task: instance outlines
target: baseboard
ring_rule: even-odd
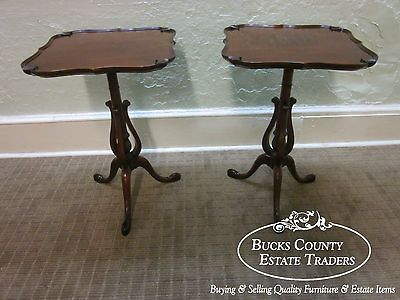
[[[205,151],[238,149],[258,149],[263,134],[273,111],[269,108],[260,108],[200,110],[141,112],[131,114],[135,126],[141,137],[146,152],[191,151]],[[110,121],[107,113],[87,114],[44,116],[32,116],[0,118],[0,157],[76,155],[111,154],[108,142]],[[300,107],[293,111],[293,121],[296,139],[295,147],[323,147],[364,146],[394,144],[400,144],[400,105],[383,105],[379,106],[338,106]]]

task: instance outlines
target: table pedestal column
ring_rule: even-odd
[[[296,98],[290,97],[294,69],[285,69],[283,75],[280,98],[273,98],[272,101],[274,104],[274,112],[271,120],[262,139],[262,146],[265,153],[258,156],[250,169],[247,173],[240,173],[233,169],[229,169],[227,173],[230,177],[237,179],[244,179],[250,177],[261,165],[265,164],[273,170],[273,182],[274,188],[273,192],[274,208],[274,222],[280,221],[280,196],[282,177],[282,167],[287,166],[291,174],[295,180],[301,183],[309,183],[315,181],[315,174],[310,174],[301,178],[297,172],[294,159],[288,154],[292,151],[294,143],[294,135],[291,112],[293,106],[296,102]],[[271,141],[271,133],[273,133],[272,142]]]
[[[108,81],[111,99],[105,103],[110,108],[111,116],[110,146],[116,157],[112,160],[109,175],[106,177],[100,174],[94,174],[94,180],[99,183],[109,183],[116,175],[119,169],[123,170],[121,175],[124,201],[124,219],[121,230],[123,235],[127,235],[130,230],[132,218],[131,193],[130,177],[132,171],[138,167],[144,168],[156,180],[162,182],[171,182],[178,181],[182,176],[178,173],[174,173],[166,177],[160,176],[153,168],[147,159],[139,155],[142,147],[140,139],[133,125],[130,120],[128,113],[128,107],[131,103],[127,100],[121,101],[117,75],[116,73],[107,73],[107,77]],[[133,150],[129,137],[128,129],[134,137],[135,143]]]

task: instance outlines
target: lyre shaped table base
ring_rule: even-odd
[[[294,135],[291,112],[292,108],[296,101],[295,98],[290,97],[294,69],[284,69],[280,98],[271,99],[274,104],[274,112],[271,120],[262,139],[262,146],[265,153],[258,156],[249,171],[245,173],[240,173],[232,168],[227,171],[228,176],[237,179],[245,179],[251,176],[263,163],[273,169],[273,182],[274,188],[273,192],[274,212],[274,222],[280,221],[280,196],[282,177],[282,167],[287,166],[289,171],[296,181],[303,183],[309,183],[315,181],[315,174],[310,174],[301,178],[297,172],[294,159],[288,154],[292,151],[294,143]],[[272,143],[270,143],[271,132],[273,134]]]
[[[128,112],[129,101],[125,100],[122,103],[119,88],[118,81],[116,73],[107,73],[107,77],[108,81],[111,99],[105,103],[110,108],[111,116],[110,145],[116,157],[112,160],[109,175],[106,177],[100,174],[94,174],[94,180],[99,183],[109,183],[116,175],[119,169],[123,170],[121,174],[124,200],[124,220],[122,224],[121,231],[123,235],[127,235],[130,230],[132,218],[131,190],[130,177],[133,170],[139,167],[143,168],[156,180],[162,182],[173,182],[178,181],[182,176],[178,173],[174,173],[166,177],[160,176],[153,168],[149,161],[144,157],[139,155],[142,147],[140,139],[129,117]],[[129,137],[128,128],[134,138],[135,142],[133,150]]]

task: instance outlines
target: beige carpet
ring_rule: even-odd
[[[157,182],[141,169],[135,171],[132,180],[133,197],[136,201],[133,226],[130,234],[126,238],[120,234],[123,206],[120,176],[108,185],[94,183],[92,176],[97,170],[107,175],[111,156],[86,157],[0,159],[0,299],[51,299],[55,298],[76,299],[128,299],[227,299],[227,297],[209,293],[211,284],[223,287],[244,284],[282,285],[287,286],[294,282],[272,279],[249,270],[239,260],[236,254],[237,244],[246,233],[262,225],[272,222],[272,171],[263,165],[249,180],[235,180],[226,176],[226,169],[233,167],[246,171],[261,151],[225,151],[227,152],[146,154],[146,156],[163,176],[175,171],[182,173],[182,181],[166,184]],[[293,210],[317,209],[327,218],[362,232],[372,244],[371,260],[360,269],[346,276],[321,282],[312,282],[314,286],[339,286],[346,284],[396,287],[397,295],[324,295],[317,299],[399,299],[400,285],[400,146],[383,147],[293,150],[300,175],[311,171],[317,175],[316,182],[304,185],[295,182],[285,168],[281,198],[281,212],[284,217]],[[262,295],[235,295],[231,299],[264,299],[273,297]],[[289,297],[299,299],[314,299],[313,296]]]

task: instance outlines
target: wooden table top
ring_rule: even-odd
[[[157,27],[150,28],[119,29],[101,30],[83,30],[67,32],[53,36],[52,38],[33,55],[24,61],[21,65],[24,72],[31,75],[35,75],[43,77],[51,77],[84,74],[96,74],[114,72],[147,72],[163,68],[176,57],[173,49],[175,32],[173,29]]]
[[[317,25],[270,25],[272,26],[242,24],[225,27],[225,46],[222,52],[222,56],[231,63],[242,67],[258,69],[263,68],[321,69],[348,70],[356,70],[373,66],[378,58],[377,54],[368,49],[347,30],[338,27]]]

